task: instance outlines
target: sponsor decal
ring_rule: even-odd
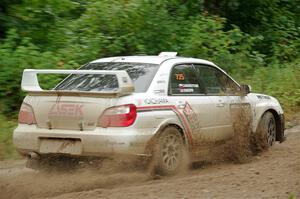
[[[122,77],[122,79],[123,83],[127,83],[128,81],[127,77]]]
[[[197,88],[200,86],[197,84],[179,84],[179,87],[182,88]]]
[[[192,88],[179,88],[179,92],[184,93],[190,93],[194,92],[194,89]]]
[[[194,112],[189,103],[187,102],[186,101],[185,106],[183,110],[184,114],[188,117],[194,114]]]
[[[143,147],[145,144],[146,143],[140,142],[130,142],[130,146],[135,147]]]
[[[161,73],[160,76],[167,76],[169,74],[167,73]]]
[[[138,106],[142,105],[142,99],[137,99],[137,104]]]
[[[158,90],[154,90],[154,93],[157,94],[165,93],[166,91],[164,89],[160,89]]]
[[[55,103],[57,104],[53,104],[48,114],[50,116],[67,116],[82,117],[83,115],[83,110],[82,112],[83,106],[82,104],[78,104],[62,103]]]
[[[119,142],[115,141],[105,140],[104,143],[104,145],[109,146],[114,146],[117,145],[115,146],[125,145],[125,142]]]
[[[147,98],[144,100],[145,104],[161,104],[168,103],[168,100],[165,98]]]
[[[176,78],[176,80],[183,81],[185,79],[184,74],[180,73],[179,74],[175,74]]]
[[[257,95],[257,98],[261,100],[265,100],[263,99],[267,100],[269,100],[272,99],[268,96],[264,95]]]
[[[158,80],[157,83],[160,84],[165,84],[167,82],[164,80]]]
[[[95,126],[95,122],[91,121],[87,121],[86,124],[88,126]]]
[[[183,112],[188,121],[192,132],[195,133],[196,133],[200,132],[201,127],[200,124],[201,123],[199,119],[199,117],[194,111],[188,102],[186,102],[184,107]]]

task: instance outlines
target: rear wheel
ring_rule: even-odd
[[[154,153],[155,169],[156,172],[163,175],[169,175],[174,174],[176,173],[186,165],[185,156],[186,155],[185,150],[184,142],[182,136],[180,132],[176,127],[171,126],[166,128],[158,138]]]

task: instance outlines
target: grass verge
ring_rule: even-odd
[[[12,140],[13,129],[16,127],[17,123],[15,120],[9,120],[4,116],[0,114],[0,160],[9,159],[16,159],[20,158],[13,145]]]

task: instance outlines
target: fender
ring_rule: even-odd
[[[270,96],[268,96],[270,99],[261,100],[257,101],[256,99],[256,103],[254,105],[253,110],[254,114],[252,128],[253,132],[256,132],[258,125],[264,113],[269,110],[275,111],[278,115],[282,115],[283,113],[283,111],[278,101],[274,98]]]
[[[190,144],[189,140],[187,136],[184,128],[178,117],[179,116],[175,116],[177,117],[177,119],[173,118],[164,120],[164,121],[160,123],[156,131],[155,132],[155,137],[160,135],[163,132],[164,128],[170,125],[175,125],[182,129],[185,143],[188,147]]]

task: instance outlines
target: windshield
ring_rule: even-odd
[[[83,66],[78,70],[126,70],[130,77],[133,81],[135,88],[135,92],[145,92],[148,88],[157,70],[159,65],[155,64],[141,63],[130,63],[110,62],[105,63],[91,63]],[[55,88],[55,90],[69,90],[92,91],[113,91],[118,89],[118,83],[117,79],[115,75],[70,75],[59,84]]]

